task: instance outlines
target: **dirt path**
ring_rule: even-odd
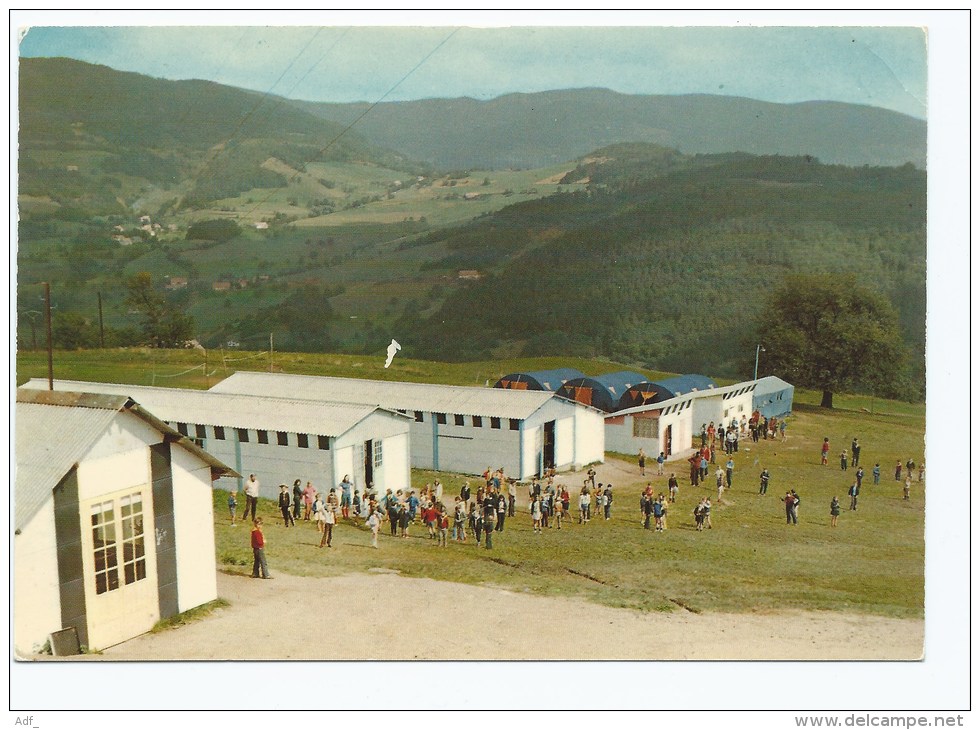
[[[256,659],[260,660],[419,659],[473,660],[594,659],[805,659],[919,659],[923,644],[923,621],[813,612],[769,614],[694,614],[681,610],[668,614],[648,614],[602,606],[576,599],[546,598],[494,588],[408,578],[390,574],[353,575],[336,578],[305,578],[280,574],[270,582],[219,573],[219,594],[232,604],[204,620],[162,633],[145,635],[106,650],[101,657],[108,660],[200,660]],[[344,637],[365,637],[361,640],[301,641],[312,621],[343,628]],[[447,628],[434,640],[421,641],[417,628],[423,617],[433,625]],[[326,628],[312,634],[327,638],[334,633]],[[578,641],[578,626],[585,627],[586,641]]]

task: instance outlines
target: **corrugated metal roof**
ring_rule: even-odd
[[[131,412],[200,458],[216,471],[237,476],[235,471],[201,449],[143,409],[129,396],[41,390],[20,387],[17,392],[15,419],[15,530],[24,527],[48,498],[56,485],[103,435],[114,419],[123,411]]]
[[[260,395],[251,395],[159,387],[57,380],[55,389],[112,394],[129,395],[164,421],[227,427],[281,431],[333,437],[340,436],[378,409],[376,405],[321,401],[311,404],[315,398],[290,399]],[[33,379],[26,386],[41,388],[47,388],[47,379]]]
[[[353,403],[369,403],[392,409],[520,419],[526,419],[554,396],[549,391],[522,391],[494,388],[368,380],[319,376],[250,372],[237,372],[213,387],[212,392],[251,394],[265,394],[313,399],[330,399]]]

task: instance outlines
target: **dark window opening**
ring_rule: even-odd
[[[288,436],[287,432],[283,432],[279,431],[281,432],[277,432],[277,439],[278,445],[283,446],[288,446]]]
[[[491,429],[501,429],[501,419],[498,417],[491,417],[490,422],[491,420]]]
[[[321,435],[316,438],[318,438],[318,448],[322,450],[330,450],[330,437]]]
[[[445,413],[435,413],[436,420],[437,424],[444,425],[447,423],[447,417]]]
[[[266,430],[258,430],[257,433],[258,439],[258,443],[263,444],[269,444],[268,433]]]
[[[425,421],[424,420],[424,415],[422,411],[415,411],[415,421],[420,423]]]
[[[456,426],[463,426],[464,424],[464,416],[460,414],[456,414],[454,417],[454,422]]]
[[[225,434],[224,427],[220,426],[214,426],[214,435],[215,439],[220,440],[225,440]]]
[[[515,431],[519,430],[520,426],[520,419],[510,419],[509,424],[510,422],[510,430]]]
[[[178,432],[184,436],[188,436],[188,428],[186,423],[177,423],[177,428]]]
[[[309,448],[308,436],[307,434],[297,434],[297,446],[300,448]]]
[[[198,439],[206,439],[206,427],[198,423],[195,427],[196,435]]]
[[[482,427],[482,417],[478,416],[473,416],[472,419],[472,423],[473,427]]]
[[[249,439],[248,430],[239,428],[240,429],[236,429],[238,437],[239,443],[248,443]]]

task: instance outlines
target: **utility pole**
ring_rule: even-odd
[[[754,369],[753,380],[758,380],[758,371],[759,355],[760,351],[765,352],[765,348],[760,344],[758,344],[756,349],[755,364]]]
[[[100,348],[105,349],[104,340],[103,308],[102,301],[101,292],[97,292],[98,300],[99,323],[100,341]]]
[[[269,338],[270,344],[270,355],[269,372],[272,373],[273,369],[274,356],[273,355],[274,351],[273,346],[273,334],[271,331]]]
[[[48,367],[48,372],[49,390],[53,391],[53,343],[52,334],[51,313],[50,286],[49,282],[44,282],[45,294],[46,323],[47,341]]]

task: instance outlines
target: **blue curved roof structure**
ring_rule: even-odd
[[[499,388],[522,390],[532,390],[556,392],[568,380],[585,377],[581,371],[573,368],[558,368],[556,369],[508,374],[499,379],[493,386]]]
[[[617,411],[664,401],[675,397],[674,393],[660,384],[653,382],[643,382],[630,386],[622,395],[617,407]]]
[[[628,371],[617,372],[593,377],[584,376],[568,380],[556,393],[560,396],[586,404],[608,413],[614,412],[619,406],[619,402],[626,390],[637,384],[647,382],[647,377],[639,373]]]
[[[716,383],[706,376],[695,374],[687,374],[671,378],[659,380],[654,382],[671,392],[673,396],[680,396],[691,392],[709,390],[716,387]]]

